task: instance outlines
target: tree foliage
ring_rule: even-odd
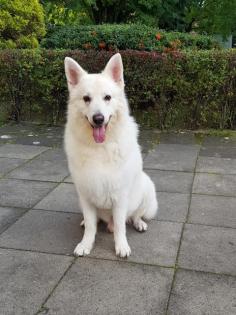
[[[88,8],[87,4],[83,1],[65,0],[66,1],[51,0],[49,1],[45,0],[42,1],[46,15],[45,17],[45,21],[48,26],[55,25],[69,25],[80,24],[84,25],[85,24],[90,24],[94,22],[89,15]]]
[[[127,0],[71,0],[44,0],[44,3],[47,8],[51,5],[51,9],[57,7],[64,8],[61,13],[57,15],[58,21],[61,17],[61,22],[54,24],[77,24],[85,24],[120,23],[135,22],[168,30],[189,31],[195,30],[201,32],[212,34],[218,33],[226,36],[232,32],[236,27],[235,21],[236,19],[236,0]],[[53,15],[52,9],[50,14]],[[68,12],[66,17],[65,12]],[[77,14],[72,15],[73,12]],[[70,18],[67,16],[71,14]]]
[[[185,21],[190,22],[194,28],[198,29],[198,30],[207,32],[210,34],[220,34],[226,36],[230,34],[236,30],[236,0],[202,0],[200,1],[193,1],[192,5],[189,7],[185,17]]]
[[[40,3],[36,0],[26,1],[28,0],[0,0],[0,48],[23,48],[38,47],[38,39],[42,38],[45,34],[44,15],[43,9]]]

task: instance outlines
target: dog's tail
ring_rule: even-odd
[[[153,219],[157,214],[158,208],[158,203],[156,195],[155,186],[154,184],[150,178],[145,172],[144,174],[146,182],[146,189],[144,199],[144,216],[143,214],[144,219],[149,220]]]

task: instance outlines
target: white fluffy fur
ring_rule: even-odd
[[[116,254],[122,257],[129,256],[131,252],[126,236],[126,221],[132,219],[133,224],[137,230],[142,231],[147,230],[147,225],[141,218],[150,219],[154,217],[158,208],[154,185],[147,174],[143,172],[141,151],[137,141],[138,129],[134,120],[129,114],[128,104],[124,93],[123,68],[120,54],[116,54],[109,61],[104,71],[100,74],[88,74],[71,58],[65,58],[65,68],[69,91],[68,118],[65,133],[65,145],[70,171],[78,193],[83,212],[85,229],[83,239],[75,249],[74,254],[80,256],[89,254],[94,244],[98,218],[111,223],[112,217],[114,224],[114,237]],[[98,112],[103,114],[107,123],[106,138],[103,143],[96,143],[93,138],[92,116]],[[83,95],[88,95],[92,98],[90,104],[84,103]],[[111,95],[111,101],[104,101],[105,95]]]

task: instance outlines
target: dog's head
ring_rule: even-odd
[[[65,69],[70,97],[73,105],[83,118],[93,131],[93,138],[97,143],[101,143],[105,141],[106,130],[111,121],[115,119],[120,111],[128,112],[128,109],[124,93],[123,66],[121,56],[118,52],[110,59],[102,73],[96,74],[89,74],[75,61],[71,58],[67,57],[65,59]]]

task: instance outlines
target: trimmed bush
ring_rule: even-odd
[[[212,51],[180,52],[165,54],[131,51],[125,51],[121,52],[124,64],[125,74],[126,90],[132,112],[144,127],[193,129],[200,128],[235,128],[236,124],[236,50]],[[6,114],[10,119],[37,120],[43,122],[56,123],[65,121],[67,93],[66,81],[63,62],[65,56],[70,56],[79,62],[82,67],[91,72],[97,72],[101,71],[112,54],[111,52],[84,51],[16,50],[5,50],[0,52],[0,110]]]
[[[164,51],[188,48],[201,49],[210,49],[218,46],[217,42],[212,37],[194,34],[175,32],[167,32],[143,25],[137,24],[103,24],[105,25],[65,26],[61,26],[55,27],[49,30],[46,37],[42,42],[42,47],[53,49],[57,48],[64,49],[78,49],[87,50],[91,49],[102,50],[110,50],[112,51],[118,49],[123,50],[127,49],[153,51],[163,52]]]
[[[34,48],[38,46],[38,39],[42,38],[45,34],[44,16],[43,9],[38,0],[33,0],[29,1],[25,0],[0,0],[0,49],[7,48]]]

